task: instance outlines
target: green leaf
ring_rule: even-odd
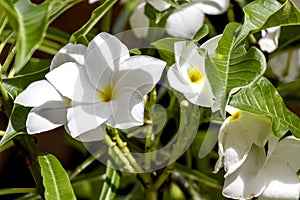
[[[278,42],[278,49],[284,49],[288,47],[289,46],[299,45],[300,35],[300,25],[296,25],[298,26],[291,26],[281,27],[280,32],[280,36]]]
[[[70,181],[66,172],[62,166],[61,165],[59,161],[54,155],[49,154],[46,154],[38,156],[39,163],[41,167],[41,172],[43,179],[43,184],[45,188],[45,199],[48,200],[53,200],[51,199],[60,200],[64,200],[68,199],[69,200],[76,199],[76,197],[73,191]]]
[[[222,117],[226,116],[225,115],[225,106],[227,105],[229,96],[232,89],[237,88],[244,87],[250,84],[261,76],[262,76],[266,68],[266,61],[264,55],[256,47],[251,47],[247,53],[243,47],[233,50],[234,36],[239,25],[236,23],[230,23],[226,27],[222,37],[219,42],[216,51],[212,55],[208,55],[208,57],[205,62],[206,70],[207,75],[209,80],[212,87],[213,92],[216,99],[216,103],[215,108],[220,110]]]
[[[27,114],[29,113],[30,109],[31,108],[26,108],[20,105],[15,104],[14,108],[13,108],[7,128],[5,133],[3,137],[0,142],[0,147],[2,146],[11,140],[16,136],[20,134],[26,134],[26,129],[25,131],[26,126]]]
[[[11,78],[6,78],[2,79],[3,83],[2,82],[3,86],[10,95],[14,98],[21,92],[31,83],[35,81],[43,79],[45,75],[49,70],[48,68],[47,68],[40,71],[30,74],[22,75]]]
[[[267,28],[282,25],[280,26],[293,25],[300,24],[300,13],[296,6],[295,6],[291,0],[285,0],[284,4],[275,0],[257,0],[248,4],[243,8],[245,16],[244,23],[237,38],[235,42],[235,47],[250,34]]]
[[[4,1],[0,1],[0,7],[3,8],[3,9],[8,17],[9,17],[9,22],[12,27],[12,28],[16,29],[17,27],[17,17],[18,19],[16,11],[14,9],[13,5],[13,1],[11,0],[4,0],[6,1],[2,0]],[[2,9],[1,10],[2,12]]]
[[[277,91],[275,87],[265,78],[261,77],[257,82],[244,88],[234,96],[230,102],[230,106],[231,105],[242,110],[257,114],[269,116],[272,118],[272,125],[274,134],[279,137],[283,136],[289,129],[294,136],[300,138],[300,118],[291,111],[287,109],[283,100],[280,95]]]
[[[197,42],[207,35],[209,33],[209,29],[207,25],[205,23],[197,32],[194,37],[193,40],[195,42]]]
[[[174,53],[174,44],[175,42],[184,41],[184,39],[178,38],[165,38],[161,39],[150,44],[153,45],[157,49],[159,53],[161,58],[167,62],[169,66],[173,64],[175,62]]]
[[[86,36],[88,33],[103,16],[108,12],[117,1],[118,0],[107,0],[102,4],[98,7],[98,8],[94,10],[91,17],[88,22],[84,25],[78,30],[74,33],[72,35],[70,39],[71,44],[72,43],[76,43],[79,42],[84,43],[84,44],[88,42],[86,38]]]
[[[42,42],[46,34],[47,27],[49,20],[49,11],[52,5],[51,1],[46,1],[42,4],[38,5],[33,4],[28,0],[20,0],[14,4],[14,7],[18,16],[18,32],[17,45],[16,43],[17,49],[17,53],[15,58],[14,69],[15,73],[18,73],[28,61],[33,53],[39,46]]]

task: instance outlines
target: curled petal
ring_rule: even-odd
[[[298,200],[300,196],[300,184],[299,179],[296,173],[292,167],[287,163],[286,163],[284,158],[274,155],[272,155],[263,171],[267,180],[268,184],[266,188],[259,198],[260,199],[266,199],[270,200],[277,199],[281,199]],[[288,154],[285,154],[288,156],[289,152]]]
[[[132,29],[137,38],[143,38],[147,37],[148,31],[148,29],[150,22],[147,16],[144,14],[145,10],[146,2],[143,2],[137,5],[137,6],[130,17],[129,22]]]
[[[79,44],[73,44],[69,43],[57,52],[57,53],[53,58],[51,62],[50,69],[50,71],[59,66],[67,62],[75,62],[79,64],[80,65],[84,65],[84,57],[86,49],[87,48],[83,45]]]
[[[200,28],[203,24],[204,20],[204,14],[202,11],[201,4],[197,3],[193,4],[194,3],[190,4],[187,4],[182,7],[184,8],[175,11],[168,17],[166,26],[168,34],[175,37],[179,37],[183,38],[192,39],[196,33]]]
[[[28,107],[38,107],[44,104],[48,103],[49,107],[64,107],[66,104],[66,99],[46,80],[40,80],[42,81],[37,81],[32,83],[21,93],[17,96],[14,102],[21,105]]]
[[[229,6],[230,2],[229,0],[198,0],[199,4],[201,4],[202,10],[205,14],[214,15],[218,15],[223,13],[227,11]]]
[[[281,156],[285,161],[285,163],[288,163],[294,170],[294,172],[297,172],[300,168],[300,158],[299,154],[300,150],[300,139],[296,138],[292,136],[290,136],[283,139],[277,144],[273,153],[274,154]]]
[[[250,199],[258,196],[263,192],[267,185],[266,175],[259,170],[264,166],[265,162],[265,157],[266,159],[264,148],[257,147],[256,145],[253,145],[246,160],[243,165],[231,174],[226,177],[223,188],[222,194],[226,197],[234,199]]]
[[[252,142],[247,134],[247,130],[245,130],[242,124],[238,120],[234,120],[231,118],[227,118],[221,127],[218,140],[219,142],[219,160],[217,165],[215,171],[218,171],[220,166],[221,166],[220,162],[224,161],[223,162],[226,173],[225,177],[236,171],[245,161],[252,146]]]
[[[53,109],[40,107],[38,108],[34,108],[29,112],[26,123],[27,130],[28,134],[32,134],[39,133],[51,130],[56,128],[65,124],[67,120],[66,117],[67,108],[59,108]]]

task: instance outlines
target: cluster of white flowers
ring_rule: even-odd
[[[296,47],[296,49],[286,51],[282,51],[278,53],[274,56],[270,56],[268,63],[274,74],[278,77],[280,81],[286,82],[294,80],[298,76],[300,68],[300,49]],[[262,31],[262,37],[258,42],[259,45],[262,50],[267,52],[269,53],[273,53],[278,47],[278,45],[281,27],[273,27]]]
[[[237,199],[250,199],[254,197],[259,197],[259,199],[284,199],[297,200],[300,196],[300,183],[297,173],[300,168],[300,159],[299,155],[300,149],[300,140],[292,136],[286,137],[280,140],[272,132],[271,120],[266,117],[253,114],[228,106],[227,111],[232,115],[227,118],[221,127],[218,140],[219,144],[219,159],[216,164],[215,171],[216,173],[223,165],[226,172],[223,190],[223,195],[230,198]]]
[[[166,30],[168,34],[175,37],[179,37],[183,38],[192,39],[199,29],[200,29],[204,22],[205,14],[212,15],[218,15],[224,13],[228,9],[230,1],[228,0],[193,0],[191,1],[187,1],[182,4],[177,6],[175,10],[168,16],[166,23]],[[150,22],[148,18],[145,14],[145,7],[147,3],[154,7],[158,12],[162,12],[167,10],[174,6],[170,4],[165,1],[159,0],[143,0],[139,2],[136,8],[133,12],[129,20],[131,27],[134,31],[137,37],[141,38],[146,37],[148,33],[148,29]]]
[[[165,62],[155,58],[147,56],[134,56],[130,57],[129,51],[125,45],[114,36],[106,33],[100,33],[90,42],[88,46],[69,44],[60,50],[51,63],[50,72],[45,76],[47,80],[44,80],[33,83],[15,99],[15,103],[30,107],[33,107],[28,116],[27,123],[27,130],[29,134],[40,133],[64,125],[67,131],[73,137],[82,141],[93,141],[103,139],[105,133],[106,125],[111,127],[124,129],[143,124],[144,120],[144,104],[143,97],[153,89],[156,84],[160,79],[166,64]]]

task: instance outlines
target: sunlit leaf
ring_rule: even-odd
[[[31,108],[26,108],[20,105],[15,105],[12,111],[8,125],[5,133],[3,137],[0,142],[0,146],[2,146],[8,142],[16,136],[20,134],[26,134],[26,124],[27,114],[29,113],[30,109]]]
[[[291,25],[300,24],[300,13],[296,6],[295,6],[291,0],[285,0],[284,3],[280,3],[280,1],[274,0],[257,0],[248,4],[243,8],[245,16],[244,23],[240,31],[240,33],[235,41],[235,47],[250,34],[270,27],[282,25]]]
[[[21,92],[31,83],[35,81],[43,79],[45,75],[49,70],[50,69],[46,68],[42,70],[34,73],[24,75],[20,75],[12,78],[6,78],[2,79],[4,88],[5,88],[8,93],[14,98]]]
[[[6,14],[9,18],[9,22],[12,27],[16,29],[17,27],[17,14],[15,10],[14,11],[13,2],[12,0],[6,0],[4,1],[5,0],[1,1],[0,2],[1,12],[2,10],[3,9]]]
[[[49,154],[46,154],[38,156],[39,163],[41,167],[41,172],[43,179],[43,184],[45,188],[45,199],[48,200],[56,199],[57,200],[64,200],[68,199],[69,200],[76,199],[75,195],[72,188],[70,181],[66,172],[62,166],[61,165],[59,161],[54,155]]]
[[[268,116],[272,118],[272,123],[273,131],[275,135],[281,137],[289,130],[291,131],[293,135],[299,138],[300,136],[300,118],[292,112],[286,108],[285,103],[276,89],[266,78],[262,77],[256,82],[244,88],[234,96],[230,102],[230,106],[231,105],[242,110],[248,111],[252,113]]]
[[[70,39],[70,42],[75,43],[79,42],[83,43],[87,43],[88,42],[86,38],[86,36],[88,33],[96,24],[112,7],[117,1],[118,0],[107,0],[102,4],[99,7],[93,11],[92,15],[87,23],[74,33],[72,35]]]
[[[28,0],[20,0],[14,4],[14,7],[18,16],[18,32],[17,45],[16,43],[17,49],[17,53],[15,58],[14,69],[15,73],[18,73],[27,62],[30,58],[32,54],[39,46],[42,42],[46,34],[46,31],[49,19],[49,11],[52,5],[51,1],[47,1],[42,4],[38,5],[33,4]]]
[[[256,47],[251,47],[247,52],[243,47],[233,50],[234,36],[239,25],[235,23],[231,23],[226,27],[222,37],[219,42],[215,53],[208,56],[205,63],[207,75],[212,87],[212,89],[216,99],[215,110],[220,109],[221,114],[224,118],[225,114],[225,107],[228,101],[229,96],[232,89],[236,88],[240,88],[250,84],[254,81],[258,79],[264,72],[266,68],[266,61],[264,55]]]
[[[209,33],[209,29],[207,25],[205,23],[198,31],[193,38],[193,41],[196,42],[197,42],[207,35]]]
[[[151,45],[152,45],[157,49],[159,53],[161,58],[167,62],[169,66],[173,64],[175,62],[174,53],[174,43],[179,41],[183,41],[185,39],[177,38],[165,38],[161,39],[152,43]]]

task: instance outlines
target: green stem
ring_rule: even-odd
[[[45,191],[42,180],[41,171],[37,158],[38,154],[35,143],[34,139],[32,136],[25,134],[21,134],[14,138],[13,140],[16,146],[21,152],[24,159],[29,168],[37,186],[37,191],[41,196],[43,200],[44,198],[44,191]]]
[[[10,101],[10,98],[5,88],[4,89],[2,82],[3,84],[1,77],[0,78],[0,95],[1,93],[0,97],[1,103],[3,107],[3,110],[7,117],[8,118],[10,118],[11,113],[12,109],[12,105]]]
[[[110,32],[111,27],[112,15],[112,9],[108,10],[110,11],[106,11],[108,12],[103,16],[101,29],[103,33],[104,32]]]
[[[14,46],[11,51],[9,53],[1,69],[2,74],[3,73],[7,73],[6,72],[8,69],[16,53],[16,49]]]
[[[112,154],[111,149],[109,152],[110,157],[107,164],[106,173],[106,180],[102,188],[101,194],[100,195],[99,200],[111,200],[115,199],[116,193],[118,188],[120,184],[121,178],[121,172],[116,170],[115,169],[110,167],[111,165],[111,160],[110,162],[111,157],[115,157]]]
[[[170,175],[172,172],[174,168],[174,163],[171,163],[171,164],[167,166],[164,170],[162,174],[160,174],[158,178],[154,184],[154,188],[157,190],[159,189]]]
[[[104,154],[106,149],[104,147],[102,148],[101,148],[95,153],[87,159],[81,164],[76,168],[70,176],[70,180],[72,180],[76,177],[85,169],[98,158],[102,155]]]
[[[146,200],[157,200],[158,198],[158,192],[155,188],[151,187],[147,188],[146,189]]]
[[[36,192],[36,188],[8,188],[4,189],[0,189],[0,195],[14,194],[25,193],[34,193]]]
[[[114,152],[117,156],[122,162],[124,164],[124,168],[128,170],[130,172],[134,173],[135,171],[126,157],[117,145],[116,142],[113,141],[107,133],[105,136],[105,141],[107,144]]]
[[[128,160],[133,167],[138,171],[136,172],[143,172],[143,170],[137,163],[135,159],[130,152],[129,148],[127,147],[127,143],[122,141],[122,140],[119,135],[119,133],[117,129],[112,129],[112,137],[114,138],[112,138],[117,144],[120,148],[124,154],[128,159]]]

